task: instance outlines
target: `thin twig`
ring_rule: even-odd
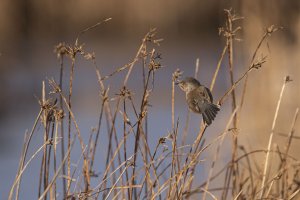
[[[274,133],[275,127],[277,120],[278,115],[283,95],[283,93],[287,83],[290,82],[290,77],[288,76],[287,75],[284,79],[283,83],[279,97],[276,108],[273,121],[270,135],[268,144],[266,157],[265,161],[264,168],[262,176],[261,191],[258,196],[258,198],[262,198],[264,194],[264,191],[266,179],[267,170],[269,165],[269,158],[271,147],[273,140]]]
[[[215,152],[214,158],[212,162],[210,170],[208,176],[206,184],[204,189],[206,190],[204,191],[208,191],[209,183],[210,185],[210,180],[212,176],[213,171],[215,166],[215,164],[219,156],[221,146],[222,146],[225,136],[225,134],[223,134],[218,145],[216,149],[216,154]],[[231,115],[227,124],[223,132],[225,132],[229,130],[230,130],[229,127],[232,122],[237,111],[239,107],[236,107],[236,108]],[[202,199],[205,200],[206,198],[206,192],[204,192]]]
[[[24,162],[25,162],[28,150],[33,134],[36,128],[38,122],[40,118],[43,111],[43,109],[41,108],[35,120],[34,124],[30,133],[28,137],[28,138],[25,149],[23,152],[22,158],[19,170],[17,174],[18,174],[18,177],[20,174],[20,178],[19,179],[21,180],[22,173],[21,175],[20,172],[24,167],[22,166],[24,166]],[[12,200],[13,190],[14,192],[14,186],[13,186],[12,185],[9,195],[8,200]],[[17,180],[16,178],[13,184],[14,185],[19,182],[18,184],[20,184],[20,181],[18,181]]]

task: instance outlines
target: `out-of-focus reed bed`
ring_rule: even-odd
[[[247,89],[252,83],[250,77],[256,73],[260,73],[268,59],[261,49],[272,35],[277,34],[281,28],[273,25],[266,28],[257,39],[253,52],[249,57],[249,64],[243,68],[243,72],[236,76],[236,67],[233,62],[234,57],[239,56],[235,51],[235,44],[240,40],[237,36],[242,27],[236,25],[241,18],[229,10],[225,10],[224,26],[219,29],[219,34],[224,40],[224,46],[210,84],[210,88],[212,92],[219,76],[228,76],[230,86],[216,102],[222,107],[225,102],[232,102],[229,117],[221,120],[226,122],[222,132],[218,133],[216,137],[209,141],[204,140],[207,126],[200,121],[199,125],[200,129],[192,144],[186,143],[187,127],[182,131],[178,130],[179,125],[188,127],[189,119],[181,120],[175,118],[175,82],[183,76],[180,68],[168,77],[172,86],[170,101],[172,111],[170,129],[167,135],[162,134],[155,145],[149,144],[148,139],[152,129],[147,118],[153,114],[148,109],[151,104],[151,97],[155,88],[155,75],[166,68],[161,64],[163,60],[159,50],[162,40],[157,35],[157,29],[151,29],[143,38],[134,58],[128,63],[116,69],[106,76],[97,65],[95,53],[87,51],[81,40],[81,36],[92,29],[109,22],[109,18],[80,32],[72,45],[61,43],[54,48],[60,63],[60,77],[47,79],[42,84],[42,96],[39,101],[40,108],[32,128],[25,136],[23,149],[17,173],[9,195],[9,199],[22,199],[19,194],[23,184],[29,184],[22,180],[22,176],[38,154],[42,154],[40,169],[33,178],[40,179],[36,188],[38,199],[229,199],[294,199],[299,193],[299,160],[290,155],[290,150],[295,147],[295,125],[297,121],[299,109],[297,107],[286,121],[278,121],[281,109],[281,103],[286,97],[285,90],[292,83],[292,78],[287,75],[273,84],[282,86],[275,101],[277,105],[270,113],[274,118],[267,135],[268,143],[265,148],[248,150],[251,144],[240,143],[239,135],[244,133],[240,126],[246,118],[240,117],[243,107],[248,104],[257,104],[255,98],[245,100]],[[92,131],[82,130],[73,111],[73,83],[76,70],[78,57],[82,57],[93,66],[98,83],[99,93],[99,123]],[[225,138],[231,138],[231,151],[227,152],[230,162],[223,164],[222,170],[216,168]],[[284,145],[280,146],[273,141],[279,123],[289,123],[290,129],[283,137]],[[33,155],[28,155],[32,137],[39,132],[43,132],[43,142]],[[106,81],[113,80],[115,76],[123,77],[117,94],[111,93]],[[207,178],[196,177],[196,171],[205,162],[209,166]],[[127,86],[129,81],[141,87],[137,92]],[[140,78],[133,76],[131,71],[141,68]],[[100,140],[107,144],[107,149],[100,154],[103,149],[98,146]],[[201,155],[208,151],[214,156],[202,160]],[[224,66],[229,66],[225,69],[229,74],[220,74],[220,68]],[[67,69],[70,75],[68,81],[62,78]],[[99,161],[105,169],[99,175]],[[70,59],[70,67],[65,64],[65,59]],[[263,162],[257,160],[256,156],[263,156]],[[195,185],[195,179],[203,183]],[[89,134],[88,141],[82,136]],[[198,64],[195,71],[196,78],[198,73]],[[42,126],[42,130],[37,129],[37,125]],[[80,150],[80,155],[72,152]],[[48,84],[50,89],[46,89]]]

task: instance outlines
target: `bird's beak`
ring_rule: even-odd
[[[179,85],[181,82],[182,81],[175,81],[175,85]]]

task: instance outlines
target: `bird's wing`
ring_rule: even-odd
[[[213,101],[213,97],[210,91],[207,87],[203,86],[201,86],[197,88],[196,91],[198,92],[192,92],[198,95],[197,96],[198,98],[196,99],[201,99],[204,101],[202,102],[207,102],[212,103]]]
[[[204,92],[207,100],[208,98],[209,100],[210,101],[208,102],[213,103],[213,97],[210,90],[206,87],[204,87]]]
[[[205,109],[205,107],[204,107],[207,102],[210,102],[210,97],[208,91],[207,93],[205,87],[200,87],[192,91],[187,94],[187,102],[189,106],[189,108],[193,111],[198,113],[202,113]]]
[[[195,112],[198,113],[202,114],[203,118],[203,119],[207,125],[210,125],[216,116],[217,112],[220,110],[218,106],[212,103],[213,99],[213,98],[211,93],[209,89],[203,86],[201,86],[191,91],[187,94],[187,101],[190,109]]]

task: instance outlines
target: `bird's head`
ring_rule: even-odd
[[[176,84],[185,92],[187,92],[185,93],[189,92],[198,87],[201,86],[200,82],[194,78],[192,77],[186,77],[186,78],[182,80],[177,82]]]

